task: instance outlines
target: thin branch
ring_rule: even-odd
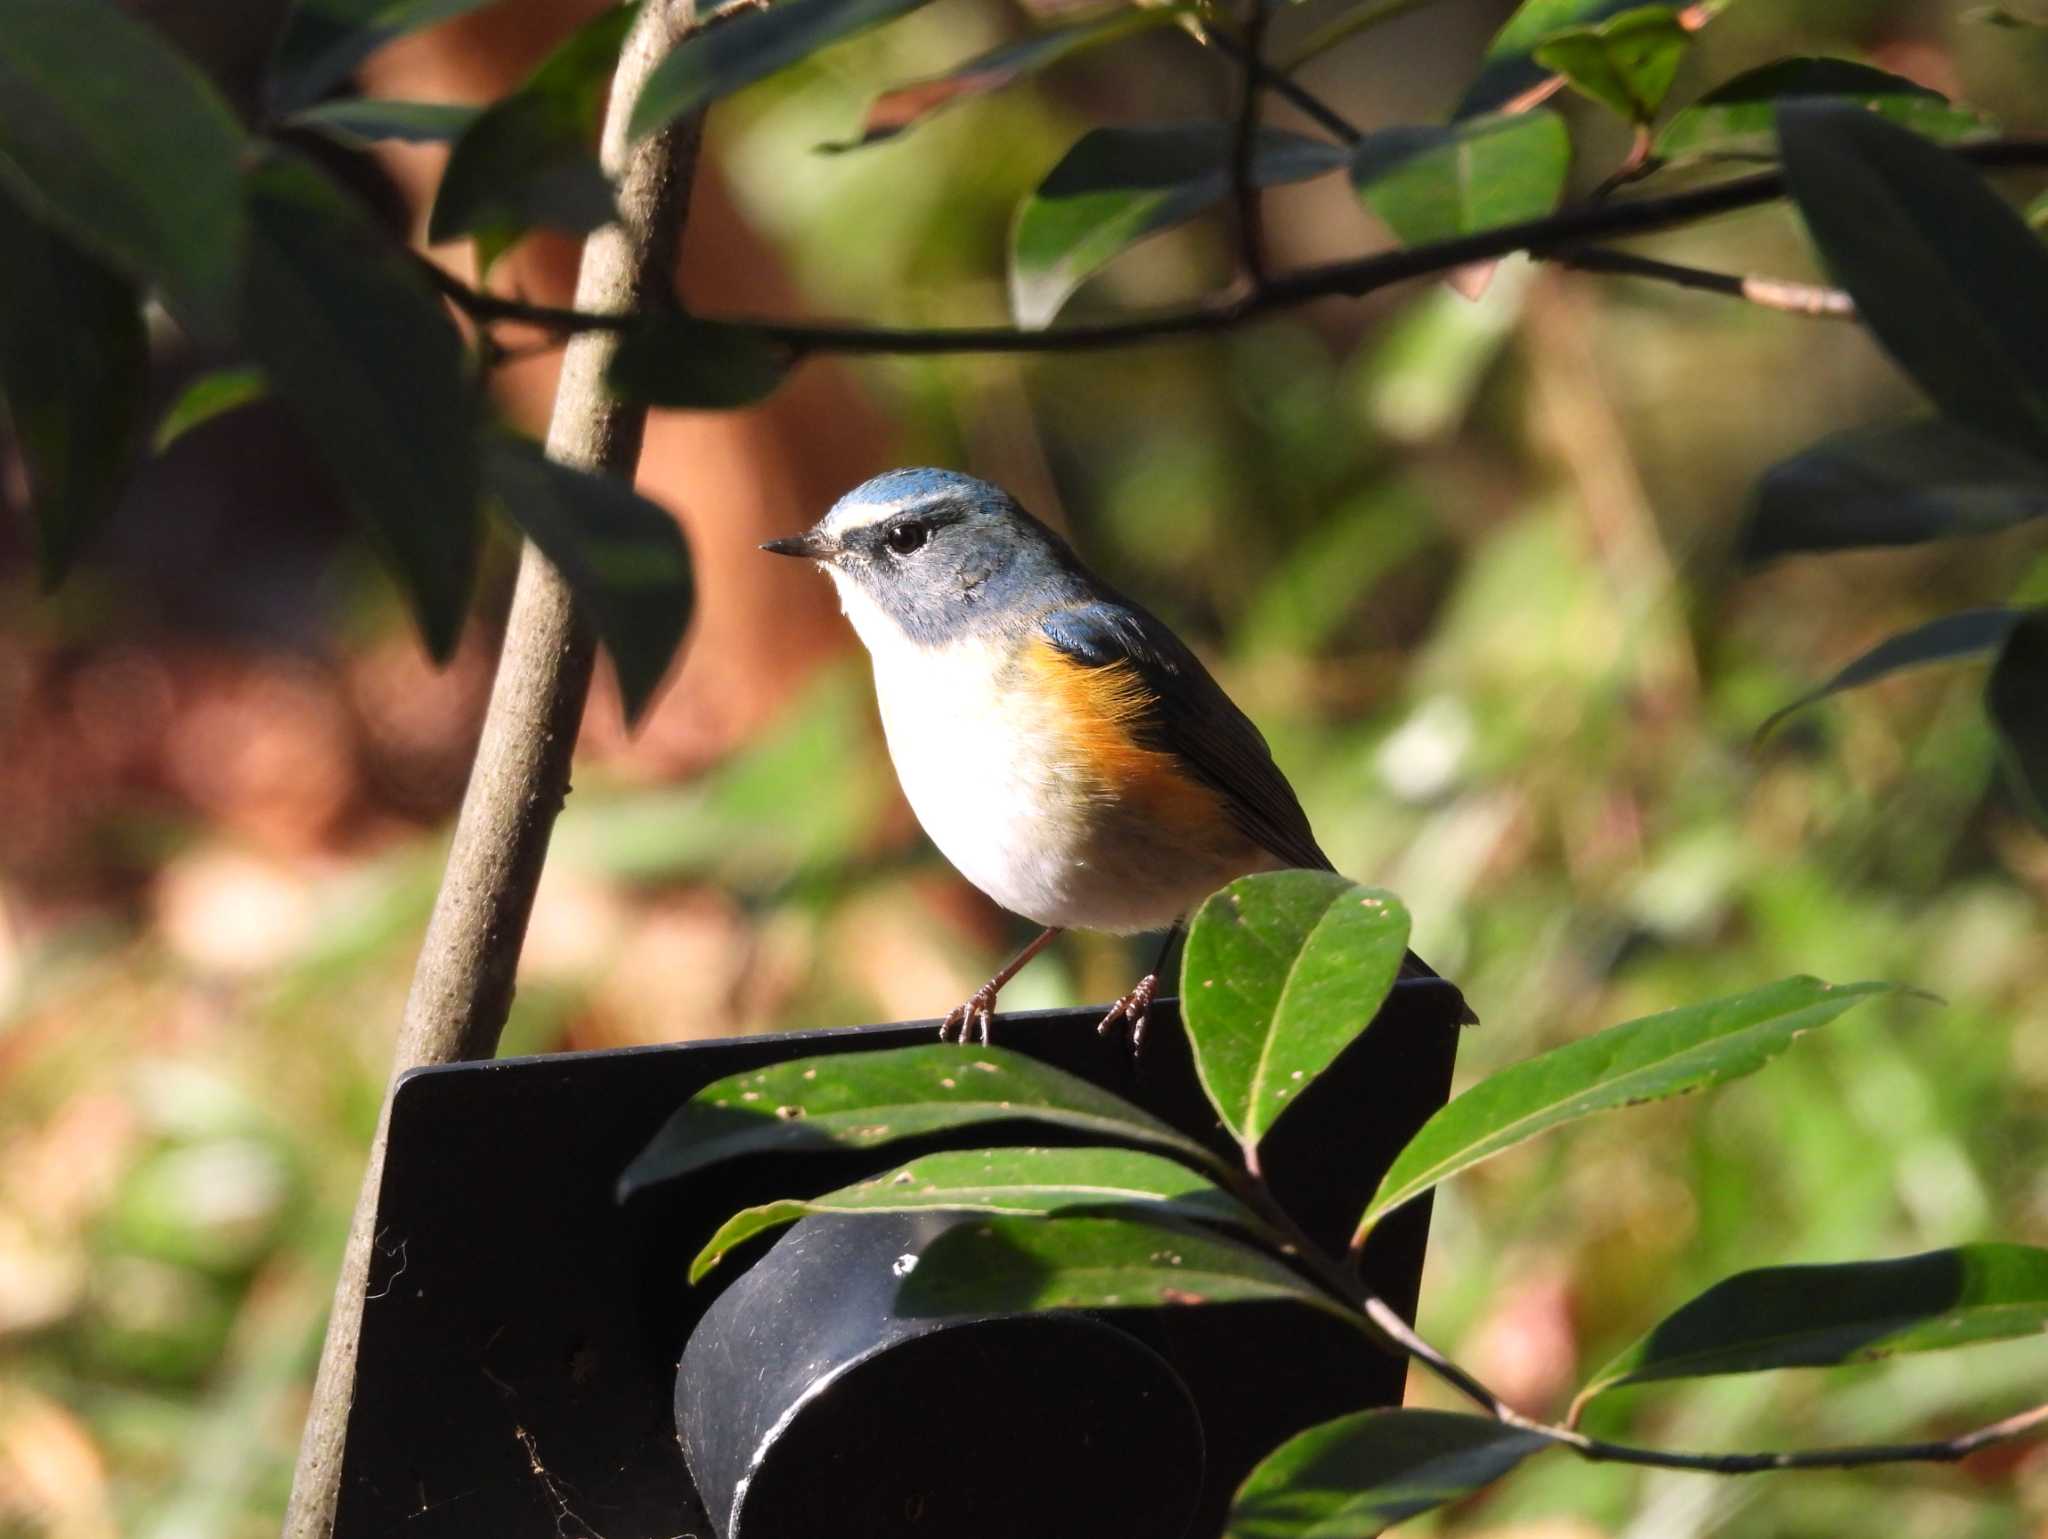
[[[1120,320],[1031,331],[1002,326],[924,329],[729,317],[715,318],[721,323],[745,326],[801,356],[819,353],[913,355],[1084,351],[1224,331],[1259,315],[1288,310],[1328,296],[1361,296],[1403,282],[1522,252],[1547,261],[1578,254],[1604,240],[1653,233],[1768,203],[1784,195],[1783,175],[1773,170],[1662,196],[1577,205],[1544,217],[1442,241],[1271,275],[1258,293],[1203,301],[1190,307],[1143,313]],[[433,281],[454,303],[478,320],[529,323],[562,333],[624,328],[631,318],[530,305],[479,292],[438,271]],[[2007,137],[1956,147],[1950,153],[1988,169],[2048,165],[2048,138]],[[1760,304],[1785,295],[1773,279],[1740,279],[1742,296]]]
[[[1817,317],[1855,319],[1857,312],[1854,302],[1846,292],[1825,286],[1755,275],[1734,275],[1683,266],[1608,248],[1588,247],[1555,253],[1551,259],[1562,266],[1588,272],[1636,276],[1736,298],[1774,310]]]
[[[1232,149],[1231,180],[1236,216],[1240,261],[1255,294],[1264,287],[1266,277],[1261,202],[1254,166],[1259,120],[1260,96],[1264,78],[1263,62],[1265,41],[1275,0],[1250,0],[1244,35],[1246,66],[1242,72],[1241,100]]]

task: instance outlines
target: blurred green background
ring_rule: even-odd
[[[1310,310],[1227,337],[1067,359],[876,362],[837,379],[881,427],[861,443],[872,462],[954,464],[1005,482],[1193,641],[1268,735],[1338,865],[1406,897],[1422,954],[1462,983],[1486,1022],[1462,1042],[1461,1080],[1625,1018],[1800,972],[1908,980],[1945,1001],[1869,1005],[1728,1090],[1601,1119],[1498,1160],[1440,1192],[1422,1327],[1525,1410],[1558,1414],[1581,1376],[1694,1290],[1743,1266],[1876,1257],[1992,1237],[2048,1244],[2048,843],[2000,785],[1974,667],[1927,669],[1822,705],[1755,747],[1761,719],[1883,635],[1952,608],[2048,596],[2041,532],[1739,570],[1730,555],[1757,474],[1828,430],[1907,414],[1913,391],[1855,327],[1509,262],[1476,304],[1430,284]],[[275,1531],[336,1262],[495,641],[481,621],[449,674],[428,671],[384,581],[260,412],[147,477],[96,560],[55,600],[36,597],[20,550],[0,551],[0,1536],[241,1536]],[[920,839],[896,796],[851,638],[819,621],[819,642],[759,687],[789,700],[736,728],[691,719],[700,695],[680,685],[637,746],[601,698],[537,913],[506,1052],[933,1016],[960,998],[1024,932],[963,888]],[[1001,319],[1009,211],[1085,125],[1226,111],[1231,77],[1180,35],[1157,33],[858,153],[829,157],[880,85],[943,68],[1026,24],[996,0],[945,0],[723,107],[709,149],[739,220],[774,250],[803,309],[926,325]],[[1432,1523],[1444,1533],[1533,1536],[2048,1535],[2048,1449],[2036,1441],[1948,1468],[1726,1481],[1543,1461]],[[2048,1343],[2021,1343],[1825,1375],[1789,1374],[1613,1395],[1592,1430],[1700,1449],[1936,1436],[2017,1408],[2048,1382]],[[2043,128],[2048,36],[1974,23],[1963,5],[1743,0],[1703,33],[1672,100],[1787,52],[1853,53],[1953,94],[2017,129]],[[1442,115],[1508,6],[1445,0],[1313,65],[1303,79],[1368,126]],[[1076,300],[1075,315],[1188,297],[1228,276],[1225,232],[1200,226],[1132,251]],[[1722,270],[1813,276],[1804,237],[1782,207],[1729,218],[1640,248]],[[1274,195],[1268,229],[1281,262],[1329,259],[1385,240],[1339,183]],[[1128,985],[1139,949],[1077,938],[1004,994],[1010,1008],[1108,998]],[[683,676],[751,681],[760,663],[730,626],[700,639]],[[1626,147],[1592,108],[1569,102],[1583,188]],[[743,534],[687,496],[679,507],[700,551]],[[1340,9],[1309,3],[1281,18],[1282,47]],[[770,489],[763,505],[792,530],[821,508]]]

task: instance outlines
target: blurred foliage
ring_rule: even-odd
[[[2048,846],[1999,779],[1978,665],[1912,670],[1814,707],[1753,748],[1760,722],[1879,640],[1950,610],[2048,599],[2040,521],[1968,542],[1794,560],[1749,576],[1733,563],[1747,497],[1761,471],[1831,431],[1907,415],[1916,396],[1857,328],[1508,262],[1476,305],[1434,285],[1301,313],[1233,336],[1076,358],[876,361],[860,377],[901,425],[900,460],[959,464],[1006,482],[1199,645],[1271,739],[1338,866],[1403,896],[1421,953],[1460,981],[1487,1023],[1463,1040],[1461,1082],[1616,1021],[1798,972],[1896,978],[1942,994],[1945,1008],[1877,1002],[1744,1083],[1598,1121],[1499,1158],[1438,1193],[1422,1327],[1518,1403],[1547,1412],[1678,1301],[1743,1268],[1904,1253],[1992,1238],[2048,1244]],[[274,1532],[328,1292],[488,662],[478,644],[432,675],[357,544],[305,582],[291,548],[253,546],[238,601],[317,616],[316,654],[263,628],[194,640],[146,543],[143,561],[83,567],[57,602],[33,605],[25,555],[0,560],[0,1534],[240,1536]],[[602,740],[587,754],[535,917],[508,1053],[936,1014],[1016,939],[928,852],[895,799],[860,668],[824,674],[766,737],[687,784],[651,785]],[[809,151],[859,136],[878,83],[936,76],[1018,31],[994,4],[938,6],[838,46],[722,107],[711,152],[815,308],[919,325],[999,318],[1011,212],[1088,126],[1223,111],[1228,77],[1168,26],[844,156]],[[1538,1460],[1479,1502],[1427,1521],[1456,1534],[2023,1535],[2048,1523],[2048,1453],[2034,1443],[1948,1469],[1726,1482]],[[2013,1405],[2048,1374],[2042,1342],[1811,1375],[1616,1392],[1593,1408],[1591,1430],[1692,1447],[1763,1447],[1944,1433]],[[1680,60],[1672,102],[1784,54],[1855,54],[2023,129],[2039,127],[2048,34],[1972,23],[1966,6],[1896,0],[1732,5]],[[1303,77],[1375,126],[1447,112],[1506,6],[1445,1],[1312,64]],[[1118,257],[1069,308],[1192,295],[1228,270],[1224,232],[1200,222]],[[1646,248],[1723,270],[1811,274],[1799,226],[1782,207],[1720,220]],[[1311,261],[1379,238],[1343,187],[1273,194],[1276,257]],[[1010,1008],[1120,993],[1140,953],[1084,937],[1005,992]],[[1594,104],[1561,96],[1586,184],[1626,143]],[[1311,3],[1275,27],[1281,50],[1341,9]],[[133,494],[152,510],[192,492],[161,475]],[[283,526],[305,501],[286,480],[261,511]]]

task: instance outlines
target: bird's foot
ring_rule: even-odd
[[[975,991],[966,1002],[953,1008],[940,1022],[939,1039],[943,1041],[957,1040],[964,1043],[978,1040],[985,1044],[991,1042],[991,1028],[999,987],[998,983],[991,981]]]
[[[1156,997],[1159,985],[1158,975],[1154,973],[1142,977],[1131,991],[1114,1003],[1098,1025],[1098,1033],[1109,1034],[1122,1023],[1128,1022],[1130,1047],[1134,1057],[1141,1049],[1150,1008]]]

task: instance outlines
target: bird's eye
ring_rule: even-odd
[[[912,553],[925,544],[929,533],[926,525],[913,519],[893,524],[885,533],[884,540],[889,550],[900,556]]]

